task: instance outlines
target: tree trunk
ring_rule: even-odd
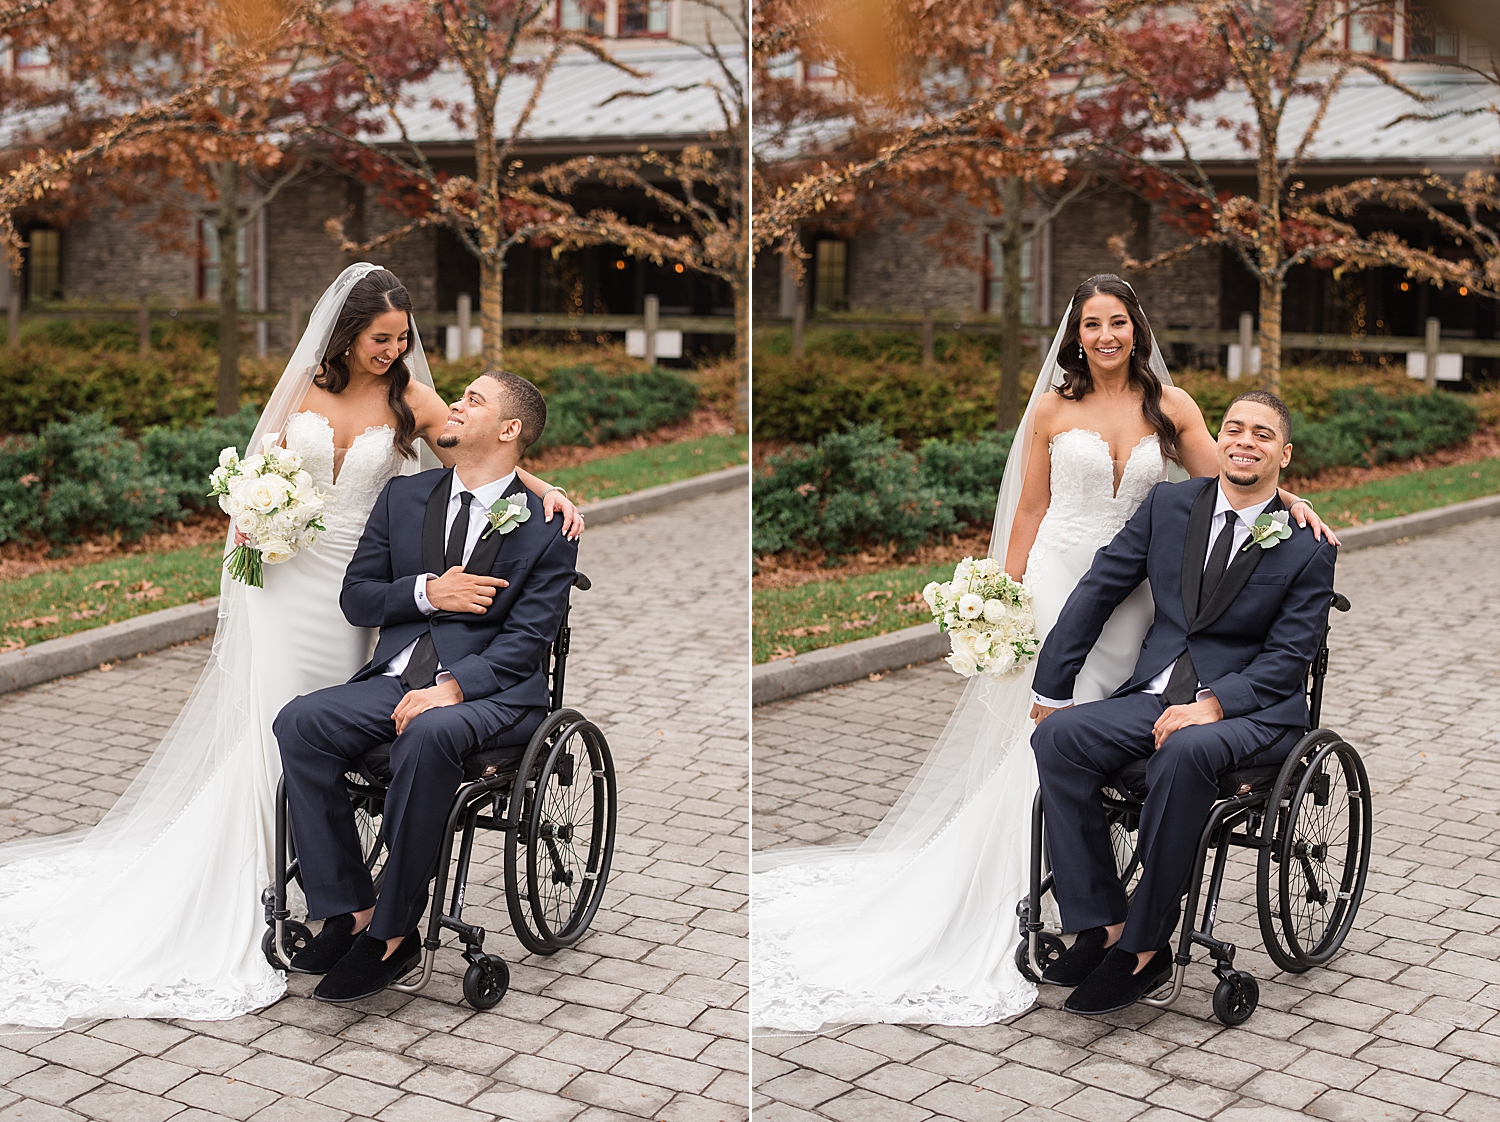
[[[1262,280],[1259,287],[1259,307],[1261,358],[1259,383],[1260,387],[1273,393],[1280,394],[1280,355],[1282,332],[1283,285],[1278,274]],[[1249,371],[1249,355],[1242,358],[1243,370]]]
[[[750,331],[749,298],[747,287],[744,283],[734,285],[735,351],[737,369],[735,387],[735,433],[748,433],[750,418]]]
[[[996,421],[999,432],[1014,429],[1019,423],[1021,415],[1022,321],[1022,254],[1025,249],[1022,215],[1024,195],[1024,179],[1012,176],[1003,178],[1000,183],[1000,196],[1003,208],[1001,234],[1002,263],[1001,326],[1001,371]]]
[[[238,214],[239,170],[236,161],[223,161],[218,166],[216,178],[219,197],[219,210],[216,223],[219,257],[218,325],[219,329],[219,362],[216,404],[216,415],[226,418],[239,410],[240,395],[239,355],[240,351],[238,293],[239,268],[238,245],[239,218]]]
[[[485,369],[503,369],[504,340],[503,335],[503,307],[504,259],[486,259],[481,262],[480,324],[482,333],[482,356]]]

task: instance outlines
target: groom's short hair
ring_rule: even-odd
[[[522,453],[533,444],[543,433],[547,420],[547,410],[544,397],[532,383],[517,374],[501,370],[483,371],[484,376],[496,381],[504,392],[504,403],[509,415],[521,421],[522,429],[517,442]]]
[[[1283,443],[1290,443],[1292,434],[1292,416],[1286,404],[1276,395],[1268,391],[1260,390],[1250,390],[1240,394],[1233,399],[1226,408],[1225,415],[1240,401],[1250,401],[1263,405],[1273,410],[1278,416]]]

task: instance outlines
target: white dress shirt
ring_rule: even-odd
[[[443,540],[445,545],[461,506],[460,495],[468,489],[474,496],[469,505],[469,522],[463,553],[463,565],[467,563],[483,531],[488,525],[486,514],[491,507],[508,493],[516,477],[515,472],[486,485],[471,489],[464,486],[455,469],[452,477],[449,501],[445,512]],[[414,591],[416,605],[423,614],[429,616],[437,611],[426,596],[426,581],[442,574],[423,573],[417,576]],[[406,668],[418,640],[414,641],[391,659],[383,673],[389,676],[399,676]],[[452,677],[445,673],[439,673],[435,682],[440,683]]]
[[[1212,554],[1214,545],[1225,525],[1224,513],[1233,510],[1237,516],[1231,545],[1230,564],[1249,539],[1252,525],[1270,502],[1269,498],[1263,502],[1242,508],[1235,508],[1225,493],[1221,481],[1217,488],[1217,498],[1211,523],[1204,564],[1206,570],[1208,557]],[[1141,692],[1159,695],[1166,689],[1176,660],[1155,677]],[[1072,700],[1064,701],[1049,700],[1034,692],[1033,697],[1036,703],[1049,708],[1064,708],[1073,704]],[[1200,701],[1211,695],[1211,691],[1200,688],[1197,697]]]

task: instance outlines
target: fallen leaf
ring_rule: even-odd
[[[70,619],[77,621],[96,617],[103,614],[106,609],[102,607],[101,608],[75,611],[70,614]]]
[[[913,612],[925,607],[925,603],[902,603],[895,606],[898,612]]]
[[[769,661],[774,661],[793,657],[797,653],[794,648],[782,647],[775,647]]]
[[[894,595],[892,590],[876,590],[861,595],[856,598],[859,600],[871,601],[882,598],[890,598]]]
[[[125,597],[126,601],[151,600],[159,598],[165,594],[165,590],[149,580],[143,580],[136,591],[126,592]]]
[[[59,622],[59,617],[55,615],[35,617],[13,622],[7,626],[22,629],[31,629],[40,626],[50,625]]]
[[[17,637],[11,637],[0,641],[0,653],[8,652],[24,648],[26,645],[25,641]]]
[[[831,629],[831,625],[813,625],[780,631],[780,635],[799,638],[828,633]]]
[[[107,672],[112,671],[115,667],[115,663],[101,662],[98,668],[100,672]]]
[[[99,580],[87,586],[90,590],[100,590],[109,587],[116,588],[120,587],[121,583],[120,579],[112,579],[108,580]]]
[[[870,617],[867,619],[862,619],[856,618],[851,620],[845,621],[840,624],[841,629],[847,631],[855,630],[870,626],[877,622],[878,617]]]

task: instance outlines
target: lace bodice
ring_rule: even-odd
[[[328,534],[351,530],[357,535],[361,532],[377,497],[388,481],[401,471],[403,460],[394,447],[394,432],[389,425],[372,426],[356,437],[346,453],[336,481],[334,472],[335,452],[333,428],[327,418],[315,412],[298,412],[287,421],[284,434],[286,446],[298,453],[317,486],[334,495],[324,519]]]
[[[1139,506],[1153,486],[1167,478],[1165,463],[1156,434],[1145,435],[1131,450],[1117,488],[1109,445],[1098,432],[1076,427],[1056,435],[1051,441],[1050,504],[1037,533],[1031,556],[1068,549],[1085,542],[1096,548],[1110,541]]]

